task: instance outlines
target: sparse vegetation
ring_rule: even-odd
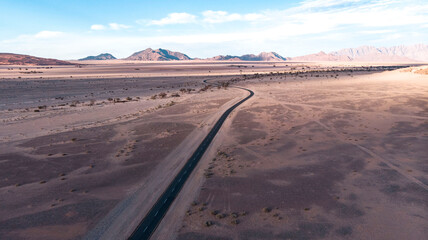
[[[203,224],[207,227],[209,227],[213,225],[214,223],[211,221],[207,221]]]
[[[232,223],[230,224],[237,225],[240,223],[238,219],[234,219],[230,222]]]
[[[213,210],[209,213],[211,213],[211,215],[215,216],[220,212],[217,210]]]
[[[271,212],[272,209],[269,207],[265,207],[261,210],[265,213],[267,213]]]

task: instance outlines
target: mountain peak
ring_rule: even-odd
[[[79,61],[90,60],[106,60],[117,59],[114,56],[109,53],[104,53],[100,54],[96,56],[90,56],[80,59],[79,60]]]
[[[138,52],[136,52],[124,60],[130,60],[151,61],[162,61],[181,60],[191,60],[191,58],[185,54],[179,52],[175,52],[165,49],[160,48],[154,50],[150,48],[146,49]]]

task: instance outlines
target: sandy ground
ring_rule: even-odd
[[[238,100],[242,95],[241,91],[228,88],[213,88],[200,92],[203,78],[195,79],[170,77],[161,79],[140,79],[142,86],[131,88],[132,100],[126,100],[121,96],[130,92],[122,93],[116,89],[127,84],[121,79],[99,80],[103,84],[91,84],[93,80],[67,80],[60,85],[53,80],[46,83],[46,87],[23,89],[19,82],[1,82],[11,88],[7,94],[28,90],[27,95],[21,95],[20,99],[13,100],[3,97],[15,103],[14,108],[2,111],[0,153],[0,239],[74,239],[83,237],[91,230],[100,228],[97,224],[115,209],[116,213],[126,218],[130,225],[118,224],[113,227],[104,221],[103,230],[107,224],[110,232],[114,228],[121,237],[128,236],[169,182],[196,145],[200,142],[223,109]],[[98,85],[105,87],[92,104],[86,100],[86,96],[99,90]],[[53,98],[52,96],[71,94],[66,89],[72,90],[74,100]],[[47,108],[34,107],[40,104],[39,100],[47,102]],[[194,88],[195,91],[186,92],[178,91],[182,88]],[[107,101],[107,97],[116,99],[120,96],[121,101]],[[165,98],[158,97],[160,92],[168,93]],[[117,207],[126,208],[124,212],[117,213]],[[27,84],[32,85],[37,80],[30,80]],[[24,108],[20,107],[20,102],[25,103]],[[142,206],[141,199],[148,204]],[[152,99],[152,95],[157,95],[157,99]],[[177,92],[180,96],[173,97]]]
[[[240,89],[214,87],[201,92],[202,80],[221,81],[241,79],[234,84],[252,89],[257,95],[236,110],[226,122],[159,227],[153,239],[419,239],[428,234],[428,184],[426,155],[428,114],[428,80],[426,75],[415,73],[423,68],[377,72],[337,71],[347,66],[341,65],[329,66],[324,63],[181,63],[138,63],[129,62],[46,69],[42,78],[30,77],[9,66],[0,71],[0,95],[0,239],[126,239],[224,110],[248,94]],[[333,69],[338,72],[274,75],[243,80],[250,72],[275,73],[280,70],[291,72],[318,69]],[[134,75],[136,64],[142,73]],[[158,97],[161,92],[168,94],[165,98]],[[182,88],[196,90],[182,92]]]
[[[428,125],[428,78],[424,75],[396,71],[382,73],[340,76],[336,78],[288,79],[271,78],[240,84],[255,91],[255,97],[234,114],[232,123],[222,130],[222,136],[216,140],[217,149],[212,149],[199,170],[200,175],[205,173],[205,180],[199,180],[200,186],[193,199],[183,199],[185,209],[181,214],[183,220],[170,226],[160,225],[161,229],[175,228],[177,233],[165,232],[157,235],[158,239],[174,236],[178,239],[413,239],[424,239],[428,232],[428,167],[427,163]]]
[[[140,61],[108,60],[106,61],[72,61],[77,65],[67,66],[0,66],[0,79],[7,80],[7,79],[22,80],[30,79],[43,81],[47,80],[70,79],[92,79],[109,78],[130,79],[146,77],[165,77],[169,76],[182,77],[218,76],[221,75],[226,76],[269,73],[289,71],[297,71],[315,69],[342,69],[347,67],[378,66],[396,66],[401,65],[408,66],[410,63],[380,63],[338,62],[333,65],[328,62],[321,62],[317,63],[311,62],[244,62],[219,61],[215,62],[193,60],[195,61],[161,61],[159,62],[153,61],[148,62]]]

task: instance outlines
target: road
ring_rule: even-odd
[[[224,112],[204,139],[177,175],[156,202],[129,238],[129,240],[142,240],[149,239],[154,232],[175,199],[184,185],[186,181],[200,160],[226,119],[233,110],[254,95],[254,92],[248,89],[236,87],[247,91],[250,93],[249,95],[235,104]],[[203,81],[207,84],[206,80]]]

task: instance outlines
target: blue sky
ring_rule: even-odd
[[[226,0],[208,1],[148,1],[124,0],[120,1],[98,0],[76,0],[72,1],[50,0],[0,0],[0,52],[9,52],[64,59],[75,59],[104,52],[108,52],[120,58],[129,56],[134,52],[150,47],[167,49],[184,52],[192,57],[209,57],[221,54],[239,55],[267,51],[275,51],[284,56],[296,56],[323,51],[327,52],[350,47],[356,47],[364,45],[383,46],[404,45],[420,43],[428,44],[428,0],[378,0],[374,1],[360,0],[314,0],[292,1],[269,0],[261,1]]]

